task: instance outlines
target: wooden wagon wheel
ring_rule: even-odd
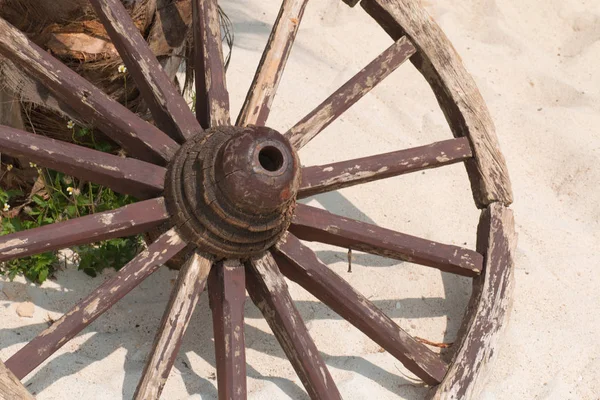
[[[475,394],[509,310],[513,275],[514,225],[509,205],[512,200],[508,175],[488,111],[476,87],[447,38],[415,0],[363,0],[361,5],[395,41],[390,47],[283,135],[265,126],[273,99],[308,0],[284,0],[251,88],[235,126],[230,125],[228,93],[225,82],[217,0],[193,0],[197,111],[195,117],[164,72],[119,0],[90,0],[146,101],[157,125],[146,123],[52,57],[8,23],[0,18],[0,54],[27,71],[68,107],[118,142],[132,158],[122,158],[6,127],[0,127],[0,151],[13,156],[24,156],[38,164],[133,195],[142,200],[127,207],[0,237],[0,261],[66,247],[151,231],[159,232],[150,247],[5,362],[0,364],[0,398],[23,398],[28,396],[19,381],[171,258],[182,251],[186,257],[134,398],[159,399],[195,306],[206,285],[213,314],[219,396],[222,400],[246,398],[246,374],[243,307],[246,290],[263,314],[312,399],[337,399],[341,397],[289,294],[284,276],[300,285],[380,345],[432,388],[431,398],[469,398]],[[472,278],[474,290],[459,335],[458,348],[450,364],[397,326],[389,317],[318,260],[299,239],[325,243],[415,263]],[[426,240],[338,216],[298,203],[297,199],[371,181],[464,161],[477,207],[482,208],[476,251]],[[430,83],[455,137],[431,145],[327,165],[301,168],[296,152],[409,58]],[[352,7],[358,1],[344,0]]]

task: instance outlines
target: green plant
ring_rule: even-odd
[[[1,235],[38,227],[124,206],[136,200],[130,196],[118,194],[107,188],[89,182],[85,182],[52,170],[37,167],[34,163],[29,163],[38,170],[38,180],[34,186],[37,191],[26,196],[20,191],[0,189],[0,202],[5,206],[0,222]],[[90,276],[95,276],[105,268],[112,267],[118,270],[134,257],[143,245],[142,237],[135,236],[126,238],[113,239],[89,245],[78,246],[73,249],[72,261],[78,264],[78,268]],[[6,275],[12,280],[20,273],[33,282],[41,283],[51,276],[60,263],[58,250],[9,261],[0,265],[0,275]],[[108,143],[97,143],[93,135],[93,130],[84,128],[76,130],[73,122],[69,121],[68,126],[73,129],[73,139],[76,143],[94,148],[101,151],[113,152],[115,149]]]

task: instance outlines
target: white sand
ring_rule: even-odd
[[[518,237],[515,307],[508,332],[485,393],[484,399],[599,399],[600,390],[600,348],[598,344],[600,305],[599,170],[600,138],[600,3],[596,0],[435,0],[425,4],[447,33],[474,76],[491,111],[513,180]],[[101,399],[131,398],[176,274],[165,269],[154,275],[26,379],[26,385],[42,399],[86,398]],[[359,8],[351,10],[338,0],[310,1],[270,122],[271,127],[284,131],[390,44],[390,40]],[[473,248],[478,212],[473,205],[464,166],[456,165],[319,196],[309,202],[337,213],[426,238]],[[403,66],[301,152],[302,163],[311,165],[401,149],[452,137],[428,86],[409,64]],[[453,341],[470,292],[469,281],[427,268],[357,253],[353,273],[347,275],[344,249],[311,244],[323,260],[414,335],[437,341]],[[420,399],[426,391],[392,357],[301,289],[291,285],[297,304],[342,393],[348,399]],[[0,288],[20,300],[30,299],[35,305],[34,318],[19,318],[15,305],[0,291],[0,358],[6,359],[45,327],[47,315],[60,316],[104,279],[90,279],[74,269],[58,273],[58,280],[39,287],[0,281]],[[308,398],[258,310],[248,300],[246,335],[250,398],[257,399]],[[229,0],[221,2],[235,25],[236,45],[228,78],[233,110],[239,110],[278,8],[279,0],[252,2]],[[216,391],[211,316],[203,296],[165,390],[164,399],[215,399]]]

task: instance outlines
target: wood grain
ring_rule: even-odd
[[[128,69],[128,73],[132,76],[150,111],[157,126],[175,140],[182,143],[191,136],[202,132],[202,129],[183,97],[163,69],[149,46],[120,0],[89,0]]]
[[[247,289],[253,302],[260,309],[307,391],[311,399],[318,400],[341,399],[341,396],[326,366],[290,296],[287,285],[271,254],[267,252],[264,256],[246,263]]]
[[[129,155],[143,160],[165,165],[178,148],[178,144],[156,127],[145,121],[111,98],[28,39],[25,35],[0,17],[0,55],[4,56],[16,64],[41,83],[59,100],[70,107],[70,109],[84,118],[86,122],[96,127],[126,150]]]
[[[236,123],[237,126],[256,125],[261,126],[265,125],[280,81],[283,75],[284,69],[292,49],[295,38],[307,4],[309,0],[283,0],[281,7],[252,83]]]
[[[226,88],[226,80],[222,49],[221,28],[217,0],[192,0],[194,44],[194,63],[196,80],[196,117],[204,129],[225,125],[230,125],[229,108],[229,95]]]
[[[0,152],[15,157],[22,157],[37,164],[84,180],[93,182],[110,188],[116,192],[131,195],[139,199],[146,199],[160,195],[163,190],[166,168],[131,158],[124,158],[84,147],[48,138],[43,136],[4,126],[0,126]]]
[[[16,376],[6,367],[2,361],[0,361],[0,400],[33,400],[34,398],[27,390]]]
[[[478,229],[477,249],[485,255],[485,262],[482,274],[474,279],[472,296],[455,344],[458,348],[451,366],[443,382],[430,393],[430,400],[448,400],[479,399],[493,359],[499,353],[499,345],[509,320],[512,307],[514,283],[514,256],[517,239],[515,231],[513,214],[511,210],[498,203],[493,203],[487,209],[483,210]]]
[[[246,399],[246,367],[244,321],[244,307],[246,296],[245,273],[244,267],[239,260],[227,260],[214,267],[209,278],[209,285],[210,303],[212,311],[217,373],[218,393],[220,400],[241,400]]]
[[[436,268],[442,271],[470,277],[477,276],[481,271],[483,260],[483,256],[477,252],[456,246],[444,244],[408,235],[366,223],[334,215],[326,211],[301,204],[297,204],[296,212],[289,231],[302,240],[313,241],[332,245],[423,265]]]
[[[177,281],[164,314],[156,337],[134,396],[138,400],[158,400],[161,394],[180,349],[186,331],[197,303],[205,287],[212,263],[210,259],[194,251],[178,273]]]
[[[332,191],[347,187],[418,171],[448,165],[467,160],[472,156],[468,138],[457,138],[418,147],[357,159],[318,166],[304,167],[302,171],[302,182],[297,197],[301,199],[318,194]]]
[[[21,103],[18,97],[6,88],[0,88],[0,125],[10,126],[11,127],[20,129],[24,129],[24,123],[21,111]]]
[[[159,225],[169,218],[163,197],[136,203],[112,210],[26,230],[6,235],[0,236],[0,262],[50,251],[58,250],[72,246],[93,243],[114,238],[124,237],[143,233]]]
[[[426,383],[432,385],[439,384],[443,379],[448,367],[441,357],[417,341],[402,329],[390,318],[337,274],[320,262],[312,250],[305,246],[294,236],[288,233],[278,244],[274,251],[275,258],[283,274],[288,278],[296,282],[346,320],[352,324],[400,361],[409,370]]]
[[[111,278],[107,280],[86,298],[82,300],[72,309],[7,360],[6,365],[18,378],[22,379],[33,370],[121,299],[172,257],[185,248],[186,244],[179,236],[173,228],[162,235],[145,250],[137,256]]]
[[[288,131],[285,135],[297,150],[303,147],[325,128],[341,115],[414,54],[416,50],[411,41],[406,38],[400,38],[335,92]]]
[[[488,204],[497,201],[509,206],[513,200],[512,191],[507,167],[503,156],[500,151],[494,125],[488,110],[474,80],[466,70],[460,57],[446,36],[417,0],[363,0],[361,5],[387,32],[395,41],[405,35],[409,37],[419,51],[410,59],[424,76],[433,90],[455,137],[469,137],[474,157],[466,163],[475,202],[479,208],[485,208]]]

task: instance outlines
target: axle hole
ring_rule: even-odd
[[[267,146],[260,150],[259,155],[259,161],[261,166],[266,170],[272,172],[278,171],[283,165],[283,155],[280,150],[275,147],[271,146]]]

